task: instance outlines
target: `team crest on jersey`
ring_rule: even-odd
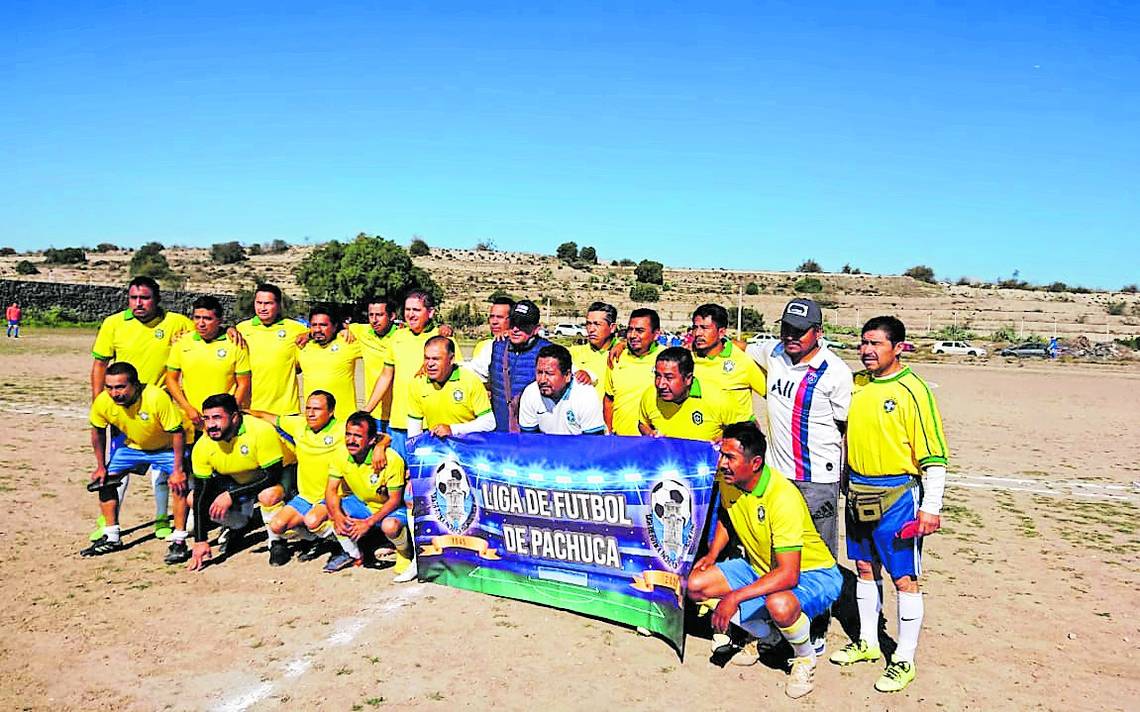
[[[452,397],[455,402],[462,402],[464,395],[462,389],[457,388],[452,392]]]
[[[692,415],[692,421],[695,425],[699,425],[703,424],[703,414],[699,411],[694,411]]]
[[[224,348],[219,348],[216,353],[218,358],[221,359],[225,358],[227,354],[227,350]]]
[[[892,399],[887,399],[883,404],[883,408],[886,413],[893,413],[897,406],[896,402]]]
[[[285,329],[279,329],[277,332],[277,336],[282,339],[286,337],[287,333]]]
[[[808,385],[814,385],[819,379],[819,373],[815,371],[811,371],[806,375],[805,380]]]
[[[757,506],[756,514],[758,523],[763,523],[766,518],[766,508],[762,505]]]
[[[380,472],[373,471],[370,476],[369,481],[371,485],[375,486],[379,482],[380,476]]]
[[[244,455],[248,455],[250,451],[249,446],[245,444],[242,444],[239,449],[241,454]]]
[[[695,541],[693,515],[693,498],[691,492],[685,483],[672,479],[662,479],[651,488],[649,513],[646,518],[646,529],[651,543],[659,558],[668,568],[677,571]]]
[[[478,514],[474,494],[465,471],[455,459],[447,458],[437,465],[433,473],[434,486],[429,497],[430,508],[440,523],[453,534],[464,534]]]
[[[572,410],[568,410],[566,414],[566,419],[568,424],[572,425],[576,425],[576,416]]]
[[[723,365],[723,372],[727,374],[733,372],[735,368],[735,362],[732,360],[726,360]]]
[[[331,446],[334,441],[334,437],[331,435],[326,435],[323,439],[324,444],[327,446]]]
[[[139,413],[139,418],[144,421],[148,421],[150,417],[149,413],[143,411]]]
[[[335,352],[339,351],[339,344],[334,343],[331,348],[331,352]]]
[[[163,339],[165,336],[165,331],[161,328],[157,328],[154,332],[154,337],[159,340]]]

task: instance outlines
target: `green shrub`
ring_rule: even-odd
[[[924,265],[916,265],[906,270],[903,274],[917,280],[929,283],[935,283],[935,272],[931,267]]]
[[[976,335],[964,326],[954,325],[948,325],[936,331],[931,334],[932,338],[949,341],[967,341],[976,338]]]
[[[663,263],[650,260],[642,260],[637,266],[634,273],[637,281],[647,284],[654,284],[659,285],[663,284]]]
[[[104,242],[98,244],[94,250],[99,253],[104,253],[113,251],[117,251],[119,248],[115,245],[111,243]]]
[[[578,251],[578,247],[576,243],[572,241],[568,242],[565,242],[559,245],[556,250],[556,257],[563,261],[569,262],[576,261],[579,255]]]
[[[596,251],[594,247],[590,246],[581,247],[579,254],[579,259],[584,262],[591,264],[597,264],[598,262]]]
[[[1115,316],[1121,316],[1126,313],[1127,305],[1128,304],[1124,301],[1107,304],[1106,309],[1107,314]]]
[[[457,305],[448,310],[444,318],[445,322],[455,328],[461,329],[478,326],[484,322],[484,318],[478,309],[472,304],[466,302]]]
[[[996,342],[1014,342],[1017,338],[1017,328],[1012,324],[1008,324],[1002,326],[995,330],[991,336],[991,341]]]
[[[21,260],[16,264],[15,271],[21,275],[32,275],[39,274],[39,270],[34,264],[27,260]]]
[[[422,289],[431,295],[438,305],[442,297],[442,290],[426,271],[414,265],[404,248],[390,240],[361,233],[353,242],[347,244],[334,241],[319,246],[305,258],[295,270],[298,280],[311,299],[341,303],[357,303],[366,296],[389,296],[399,299],[410,289]]]
[[[755,282],[749,282],[745,288],[745,294],[752,296],[760,294],[760,290],[759,285]]]
[[[237,263],[247,259],[245,250],[238,241],[234,241],[222,243],[216,243],[211,246],[211,259],[214,263],[224,265]]]
[[[657,287],[653,285],[639,282],[634,285],[630,290],[630,299],[635,302],[659,302],[659,293]]]
[[[813,259],[807,259],[798,266],[795,271],[807,273],[819,273],[823,272],[821,265]]]
[[[54,265],[81,264],[86,262],[86,255],[83,248],[68,247],[59,249],[51,248],[46,249],[43,254],[45,264]]]
[[[430,256],[430,248],[426,241],[419,237],[414,237],[409,245],[408,254],[413,257]]]
[[[795,282],[793,286],[794,291],[801,293],[819,293],[823,291],[823,284],[819,279],[812,277],[803,277]]]

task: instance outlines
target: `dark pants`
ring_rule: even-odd
[[[814,524],[821,538],[834,558],[837,558],[838,536],[838,483],[821,483],[794,481],[806,502]],[[830,609],[812,619],[812,640],[817,640],[825,637],[830,621]]]

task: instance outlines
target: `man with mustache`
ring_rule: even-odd
[[[594,387],[587,382],[576,380],[570,351],[560,345],[552,344],[542,348],[538,353],[535,382],[527,386],[522,395],[519,411],[519,425],[522,432],[541,432],[547,434],[572,435],[596,435],[605,433],[605,425],[600,400]]]
[[[646,308],[640,308],[631,312],[626,334],[624,351],[605,372],[603,411],[608,430],[617,435],[632,436],[641,435],[639,430],[641,401],[647,389],[654,385],[654,366],[658,349],[657,338],[660,332],[660,318],[656,311]]]
[[[720,438],[725,427],[734,422],[732,406],[720,391],[704,388],[699,380],[694,377],[694,359],[689,351],[680,347],[670,347],[658,352],[654,368],[654,384],[644,392],[641,401],[639,427],[641,434],[699,440],[711,442]]]
[[[754,418],[752,394],[765,397],[766,384],[764,375],[753,359],[727,339],[728,314],[724,307],[716,304],[704,304],[697,308],[692,315],[692,344],[695,377],[704,385],[706,391],[721,391],[730,402],[732,422],[743,422]]]
[[[241,537],[261,496],[280,502],[280,494],[275,487],[280,482],[282,466],[282,451],[276,429],[268,423],[255,417],[244,417],[231,394],[214,394],[203,402],[202,416],[208,438],[198,443],[192,454],[194,485],[191,501],[194,513],[194,544],[188,569],[199,570],[212,555],[208,537],[211,521],[223,525],[223,540],[221,555],[224,558],[238,549]],[[265,513],[266,502],[262,502],[264,522],[271,521],[272,516]]]
[[[192,427],[168,394],[156,385],[141,383],[136,368],[128,362],[120,361],[106,367],[103,373],[104,389],[95,399],[90,409],[91,442],[97,465],[91,476],[91,487],[98,491],[103,526],[101,536],[81,553],[85,556],[99,556],[123,549],[118,521],[121,503],[117,492],[124,488],[131,472],[141,473],[153,468],[169,485],[174,495],[174,529],[165,562],[173,564],[186,559],[187,479],[184,470],[184,449]],[[106,433],[109,425],[122,433],[124,441],[107,459]]]

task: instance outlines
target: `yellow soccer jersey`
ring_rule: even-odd
[[[171,339],[176,335],[194,330],[193,321],[180,314],[162,310],[149,322],[144,323],[135,318],[130,309],[106,317],[101,324],[92,351],[93,358],[103,361],[124,361],[132,364],[138,372],[140,383],[162,385],[171,346]]]
[[[605,376],[607,369],[608,350],[615,343],[616,339],[611,339],[608,345],[603,350],[595,350],[590,343],[576,345],[569,349],[571,354],[574,371],[584,370],[590,373],[595,380],[594,387],[600,399],[605,396]]]
[[[274,425],[251,416],[245,416],[236,435],[230,441],[216,441],[207,437],[200,440],[194,447],[191,459],[194,477],[207,478],[217,475],[229,476],[240,484],[245,484],[256,478],[258,471],[269,467],[282,461],[282,451],[279,437]]]
[[[145,385],[133,404],[125,407],[117,405],[106,391],[99,394],[93,402],[89,414],[89,422],[95,428],[102,429],[111,424],[125,435],[125,444],[131,448],[148,451],[163,450],[172,448],[172,434],[182,429],[187,435],[187,444],[193,441],[193,428],[173,399],[159,386]]]
[[[390,448],[386,450],[386,466],[380,473],[374,472],[372,462],[372,452],[369,451],[363,464],[357,464],[345,448],[341,446],[330,459],[327,477],[342,480],[342,493],[351,493],[364,502],[372,513],[378,512],[394,493],[394,489],[405,487],[406,477],[406,469],[405,462],[396,451]]]
[[[934,464],[946,465],[949,457],[940,414],[929,386],[907,366],[886,379],[875,379],[866,371],[856,374],[849,413],[847,436],[848,463],[854,472],[868,476],[877,476],[907,474],[920,475],[922,466]]]
[[[735,486],[722,483],[720,490],[720,505],[727,514],[743,547],[748,561],[756,573],[762,576],[772,570],[775,553],[799,550],[801,554],[800,571],[829,568],[836,563],[815,528],[805,501],[797,488],[784,475],[765,465],[756,488],[751,492],[745,492]]]
[[[328,344],[322,346],[312,339],[299,352],[299,363],[301,368],[303,381],[303,394],[306,399],[314,390],[323,390],[332,394],[336,400],[335,417],[343,422],[357,409],[355,370],[356,361],[362,358],[361,346],[358,341],[348,345],[343,339],[335,338]]]
[[[207,342],[197,332],[182,338],[172,346],[167,365],[167,370],[181,372],[181,386],[188,402],[200,412],[204,400],[210,396],[221,393],[233,394],[236,388],[236,375],[250,375],[249,354],[247,348],[239,348],[223,334],[212,341]]]
[[[730,404],[730,422],[744,422],[754,419],[752,396],[753,391],[762,396],[766,394],[766,381],[764,373],[750,356],[736,348],[731,341],[726,341],[725,345],[720,353],[712,357],[701,357],[694,353],[694,376],[703,382],[706,391],[718,390],[724,393]]]
[[[406,429],[409,412],[409,401],[410,385],[423,364],[424,345],[431,338],[438,335],[438,328],[430,327],[417,336],[409,329],[399,329],[391,340],[391,361],[385,365],[394,367],[394,375],[391,386],[393,395],[390,419],[391,427]],[[462,363],[462,353],[455,343],[455,363]]]
[[[391,349],[391,341],[398,330],[393,326],[382,336],[378,336],[369,323],[355,324],[349,324],[349,329],[360,345],[364,364],[364,391],[366,396],[370,396],[386,364],[392,362]],[[373,417],[386,421],[390,419],[392,399],[392,390],[388,390],[378,407],[372,411]]]
[[[641,400],[647,388],[652,388],[654,380],[654,369],[659,345],[654,343],[647,354],[641,357],[632,354],[628,349],[622,353],[614,368],[606,370],[604,385],[604,395],[613,397],[612,431],[617,435],[640,435],[638,424],[640,420]]]
[[[723,395],[717,392],[702,391],[701,383],[694,377],[688,396],[683,403],[677,404],[664,401],[658,397],[655,387],[651,386],[644,392],[641,402],[640,421],[648,425],[663,436],[706,441],[710,442],[720,438],[726,425],[736,421],[730,420],[731,407]]]
[[[471,356],[472,361],[476,361],[484,350],[491,347],[494,341],[494,338],[486,338],[477,342],[473,348],[472,357]]]
[[[472,372],[460,366],[455,366],[449,378],[442,386],[429,379],[426,375],[414,378],[410,386],[409,401],[409,419],[421,420],[425,431],[442,424],[452,425],[469,422],[493,410],[484,383]]]
[[[297,383],[298,349],[294,340],[309,330],[301,323],[291,319],[281,319],[272,324],[264,324],[259,318],[255,317],[237,324],[237,329],[247,343],[251,369],[251,408],[277,415],[288,415],[300,412],[300,395]]]
[[[321,431],[312,431],[302,415],[291,415],[277,417],[277,427],[293,439],[297,458],[297,486],[299,495],[311,503],[316,503],[323,500],[330,460],[339,447],[343,447],[344,435],[344,427],[336,418],[332,418]]]

